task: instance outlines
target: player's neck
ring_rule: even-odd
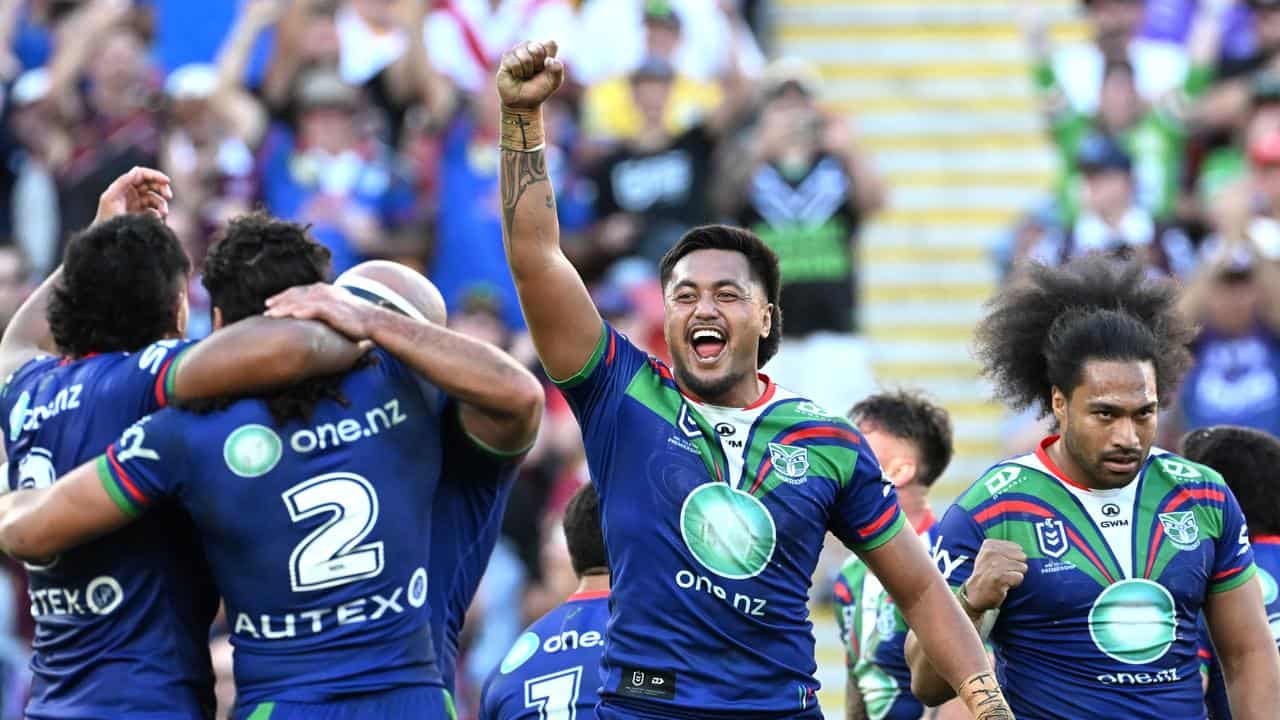
[[[1109,488],[1097,486],[1088,475],[1074,460],[1069,452],[1067,452],[1065,439],[1060,437],[1057,441],[1045,449],[1045,454],[1052,462],[1057,472],[1076,485],[1091,490],[1104,490]]]
[[[586,593],[607,592],[611,591],[611,576],[608,574],[600,574],[596,575],[585,575],[581,577],[578,587],[574,594]]]

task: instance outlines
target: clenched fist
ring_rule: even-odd
[[[497,86],[502,104],[505,108],[533,110],[541,106],[562,84],[564,77],[564,65],[556,56],[558,49],[555,41],[542,42],[525,42],[503,54],[496,78]]]
[[[965,584],[965,596],[972,609],[981,612],[998,608],[1002,605],[1009,591],[1022,583],[1028,568],[1027,557],[1019,544],[1007,540],[987,539],[983,543],[975,560],[974,570]]]

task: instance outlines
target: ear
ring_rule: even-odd
[[[1064,425],[1068,413],[1069,399],[1067,395],[1059,388],[1056,385],[1051,388],[1051,408],[1057,422],[1060,427]]]
[[[220,308],[215,306],[212,310],[212,326],[213,330],[217,330],[223,328],[223,317]]]
[[[768,337],[772,328],[772,321],[773,303],[765,303],[763,310],[763,318],[760,336],[762,340]]]
[[[895,460],[882,468],[883,474],[891,479],[895,488],[901,488],[911,483],[916,476],[917,470],[917,465],[912,459],[900,458]]]

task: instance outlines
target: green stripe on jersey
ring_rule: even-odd
[[[1209,590],[1210,593],[1220,593],[1229,591],[1241,586],[1253,579],[1257,573],[1257,566],[1253,563],[1236,575],[1220,583],[1210,585]]]
[[[100,456],[95,464],[100,481],[112,500],[126,516],[133,518],[138,516],[139,512],[135,506],[125,495],[110,469],[106,454]]]
[[[667,385],[652,366],[646,365],[631,379],[626,391],[627,396],[643,405],[681,432],[685,439],[696,448],[712,481],[719,479],[732,484],[732,479],[728,477],[728,463],[715,431],[679,391]],[[682,413],[686,424],[692,424],[687,428],[681,427]],[[690,434],[696,428],[697,434]]]
[[[441,690],[443,694],[445,706],[448,713],[449,720],[457,720],[457,714],[455,704],[451,695],[448,690],[442,688]]]
[[[582,368],[575,374],[563,380],[559,380],[553,377],[548,372],[548,376],[558,387],[566,389],[574,387],[584,381],[597,367],[603,355],[611,336],[608,326],[602,323],[601,328],[601,334],[595,348]]]
[[[257,705],[254,710],[246,720],[270,720],[275,708],[275,702],[265,702]]]
[[[170,363],[166,372],[166,376],[163,380],[163,389],[166,403],[170,402],[174,396],[177,373],[180,364],[194,345],[190,345],[179,351],[179,352]]]

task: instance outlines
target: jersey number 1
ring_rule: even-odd
[[[540,720],[575,720],[576,709],[582,674],[582,666],[577,666],[564,671],[527,680],[524,685],[526,708],[537,708]]]
[[[288,489],[282,495],[293,522],[297,523],[322,513],[330,514],[329,519],[313,531],[296,546],[290,555],[289,567],[292,590],[296,592],[312,591],[341,585],[380,574],[384,565],[384,549],[381,541],[359,545],[372,530],[378,518],[379,506],[376,491],[366,479],[353,473],[335,472],[314,477]]]

